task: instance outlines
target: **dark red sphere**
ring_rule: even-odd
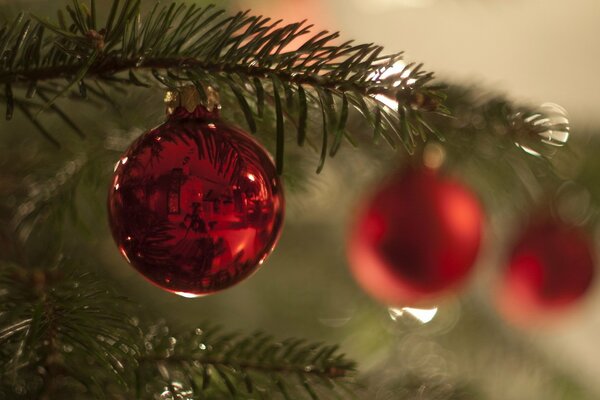
[[[479,250],[482,233],[483,212],[477,198],[460,183],[427,168],[417,169],[410,168],[398,174],[381,186],[360,212],[351,232],[347,250],[352,272],[365,291],[385,304],[404,306],[426,302],[455,287],[466,279],[474,264]]]
[[[500,283],[497,298],[501,311],[508,320],[523,325],[545,322],[559,311],[569,308],[583,298],[590,288],[595,272],[592,247],[587,235],[580,229],[563,223],[546,216],[531,223],[518,239],[510,257],[508,264]]]
[[[255,272],[274,247],[281,229],[284,211],[284,200],[281,185],[271,158],[263,148],[243,131],[227,125],[220,120],[217,111],[209,112],[200,106],[192,114],[180,107],[169,118],[167,122],[144,134],[132,144],[117,164],[109,192],[108,205],[110,224],[114,238],[122,254],[147,279],[166,290],[190,297],[207,294],[232,286]]]

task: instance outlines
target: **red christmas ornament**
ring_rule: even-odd
[[[110,224],[114,238],[122,254],[147,279],[166,290],[188,297],[208,294],[234,285],[256,271],[274,247],[281,229],[284,210],[284,201],[281,185],[272,161],[266,151],[243,131],[225,124],[219,118],[218,111],[209,112],[206,108],[199,106],[189,113],[184,107],[177,107],[166,122],[144,134],[132,144],[117,164],[108,199]]]
[[[380,188],[361,211],[350,235],[348,253],[351,269],[358,282],[370,295],[388,305],[405,306],[429,300],[455,287],[465,279],[474,265],[481,242],[483,214],[479,202],[472,193],[459,183],[449,178],[441,176],[434,170],[423,168],[418,170],[409,169],[393,177]]]
[[[497,299],[502,314],[510,321],[521,325],[542,322],[555,314],[576,304],[588,292],[595,273],[592,249],[589,239],[583,231],[577,228],[547,217],[535,221],[526,229],[517,241],[500,284]]]

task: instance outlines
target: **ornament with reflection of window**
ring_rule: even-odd
[[[109,196],[109,213],[113,235],[126,259],[149,280],[162,288],[188,297],[207,294],[236,284],[256,271],[273,248],[279,235],[282,223],[284,202],[280,183],[271,159],[264,149],[244,132],[220,121],[217,111],[210,112],[200,106],[192,113],[180,107],[169,117],[167,122],[144,134],[129,148],[124,156],[130,162],[118,164]]]

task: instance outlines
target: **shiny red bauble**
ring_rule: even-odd
[[[203,295],[230,287],[254,273],[274,247],[281,229],[284,210],[284,199],[281,185],[271,158],[263,148],[244,132],[220,121],[217,111],[210,112],[200,106],[192,113],[181,107],[177,108],[165,123],[144,134],[132,144],[117,164],[109,192],[108,205],[110,224],[114,238],[123,256],[147,279],[166,290],[188,297]]]
[[[497,294],[497,299],[500,310],[507,320],[522,325],[527,325],[550,321],[557,312],[570,308],[581,300],[588,291],[592,283],[595,272],[594,260],[592,246],[588,237],[581,229],[561,222],[549,217],[535,219],[517,240],[501,280]]]
[[[429,301],[454,288],[465,280],[474,265],[480,246],[484,216],[480,204],[475,196],[459,182],[426,168],[416,169],[410,168],[391,178],[381,186],[362,208],[351,230],[347,250],[351,269],[356,279],[366,292],[387,305],[413,305]]]

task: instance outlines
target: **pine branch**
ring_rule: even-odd
[[[248,396],[252,398],[261,394],[268,397],[270,392],[278,392],[286,398],[300,398],[309,397],[318,392],[325,392],[339,388],[342,383],[352,377],[354,370],[354,363],[349,361],[339,353],[337,346],[327,346],[296,339],[291,339],[280,342],[261,332],[242,337],[238,335],[221,333],[218,328],[196,329],[190,333],[176,336],[156,335],[162,327],[153,327],[152,334],[146,336],[147,343],[146,347],[154,350],[140,358],[141,367],[158,368],[166,391],[170,391],[174,399],[182,389],[182,384],[197,393],[215,390],[223,392],[222,396]]]
[[[0,373],[0,386],[5,392],[30,398],[52,399],[91,394],[99,398],[153,398],[157,393],[175,398],[185,391],[188,398],[210,398],[268,396],[272,392],[277,392],[288,398],[314,397],[340,388],[351,380],[355,365],[339,353],[337,346],[329,346],[292,339],[279,342],[261,332],[244,336],[222,332],[217,328],[198,328],[187,334],[175,334],[163,323],[148,325],[141,324],[137,318],[131,317],[135,310],[124,298],[116,295],[97,277],[88,273],[74,273],[77,263],[61,259],[54,268],[30,269],[3,262],[0,279],[0,345],[0,361],[3,367]],[[22,387],[23,380],[29,383]]]
[[[509,158],[526,148],[551,157],[557,143],[539,142],[547,130],[562,130],[565,126],[548,124],[545,115],[514,109],[506,99],[488,99],[482,105],[467,96],[451,105],[456,120],[445,119],[444,94],[439,86],[430,86],[431,74],[423,72],[420,65],[400,64],[401,54],[381,56],[382,49],[374,45],[334,44],[338,34],[319,33],[295,48],[293,44],[307,36],[310,27],[302,23],[282,26],[267,19],[242,13],[229,17],[213,7],[201,8],[176,4],[160,8],[158,4],[150,14],[141,17],[138,1],[113,2],[107,21],[99,22],[94,1],[88,9],[76,1],[61,14],[58,23],[28,20],[23,16],[0,28],[0,101],[4,101],[8,120],[20,110],[49,140],[57,143],[63,139],[45,129],[38,111],[42,109],[58,117],[78,135],[82,133],[69,114],[55,101],[66,96],[92,102],[113,102],[112,94],[129,86],[149,87],[152,81],[171,88],[191,82],[200,88],[208,84],[219,88],[229,104],[237,104],[252,131],[264,117],[274,117],[277,167],[282,168],[289,121],[297,128],[296,144],[310,143],[312,120],[321,120],[318,172],[328,156],[335,156],[344,142],[359,142],[346,128],[352,110],[357,110],[372,129],[374,139],[382,138],[394,147],[404,146],[409,153],[431,134],[446,141],[449,152],[456,148],[456,163],[479,157],[486,162],[475,163],[480,175],[482,165],[491,165],[498,174],[505,174],[514,200],[514,182],[519,182]],[[239,337],[205,328],[185,334],[172,333],[164,324],[150,325],[133,323],[126,300],[106,290],[97,278],[71,272],[82,266],[72,260],[48,262],[49,257],[31,257],[12,232],[0,231],[3,247],[10,241],[10,252],[1,252],[0,282],[0,398],[55,398],[58,392],[74,398],[154,398],[157,392],[165,398],[271,398],[275,393],[286,398],[315,398],[331,389],[340,390],[355,367],[333,347],[293,340],[277,342],[262,333]],[[72,204],[77,182],[56,186],[50,196],[27,196],[31,210],[18,216],[19,227],[39,223],[41,211],[57,205],[52,214],[58,216],[65,203]],[[526,164],[547,172],[549,164],[545,157],[531,157]],[[437,118],[442,117],[447,130],[441,136],[434,127]],[[450,100],[461,98],[453,92]],[[490,135],[476,135],[483,130]]]
[[[95,394],[104,393],[104,383],[113,381],[123,386],[126,382],[124,366],[133,362],[131,355],[126,349],[134,347],[138,335],[135,327],[128,323],[129,319],[123,308],[116,308],[114,304],[123,304],[125,300],[115,295],[90,274],[74,274],[72,260],[59,260],[54,266],[33,269],[13,264],[2,263],[0,279],[1,306],[0,337],[1,346],[0,359],[3,367],[0,376],[0,382],[4,391],[27,398],[55,399],[59,393],[88,391]]]
[[[518,209],[529,208],[540,201],[540,196],[549,198],[564,181],[566,159],[571,163],[578,159],[585,159],[577,143],[568,143],[570,127],[565,111],[556,105],[546,105],[536,108],[517,106],[506,98],[497,94],[486,93],[486,89],[479,87],[450,87],[448,90],[450,107],[454,116],[446,124],[443,144],[448,156],[446,161],[450,169],[460,170],[463,175],[469,175],[471,183],[480,182],[479,192],[487,204],[494,205],[498,208],[514,207]],[[531,176],[541,191],[536,193],[530,182],[522,176]],[[593,185],[589,181],[586,186],[592,189]],[[588,145],[587,151],[594,151]]]
[[[277,116],[277,167],[283,169],[284,127],[280,117],[285,115],[293,119],[298,127],[298,144],[303,145],[308,120],[313,113],[323,114],[321,159],[318,170],[322,169],[326,157],[335,155],[344,139],[354,141],[345,128],[350,107],[359,111],[372,127],[376,137],[382,136],[394,147],[401,145],[411,153],[425,132],[435,132],[431,125],[424,122],[428,112],[446,114],[441,87],[429,85],[434,74],[421,71],[422,65],[401,63],[401,54],[382,55],[382,47],[372,44],[337,43],[338,33],[321,32],[310,36],[312,26],[303,22],[285,25],[272,19],[243,12],[230,16],[212,6],[203,8],[176,3],[162,7],[157,4],[148,15],[140,16],[140,0],[114,1],[105,22],[98,21],[94,1],[89,8],[76,1],[60,14],[58,24],[38,18],[36,23],[20,15],[15,21],[0,28],[0,82],[5,88],[3,99],[7,105],[7,117],[11,118],[16,104],[35,125],[35,114],[28,110],[17,89],[26,90],[28,97],[34,97],[37,91],[54,89],[54,96],[45,102],[44,110],[68,116],[54,107],[55,101],[77,87],[81,95],[89,95],[90,81],[108,84],[147,86],[151,79],[169,88],[192,82],[197,86],[212,85],[232,95],[242,110],[251,130],[257,127],[255,119],[263,116],[264,102],[270,99]],[[58,84],[66,78],[67,84]]]

